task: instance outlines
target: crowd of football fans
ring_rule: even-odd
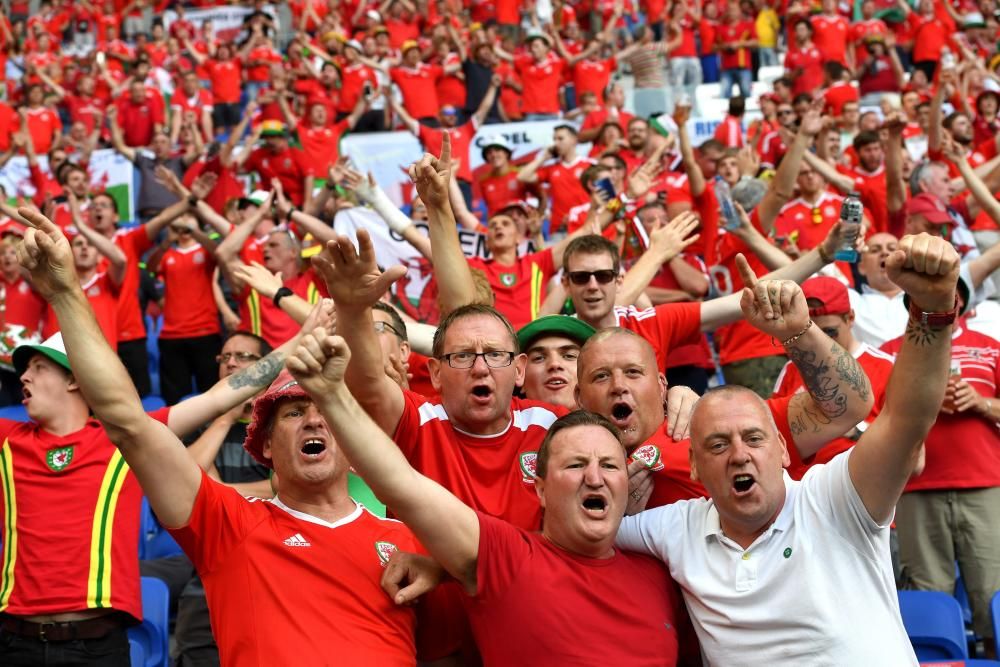
[[[541,451],[548,427],[567,412],[583,407],[621,430],[629,456],[628,514],[709,496],[684,448],[691,402],[717,384],[743,386],[767,401],[794,481],[846,460],[892,402],[890,377],[916,326],[949,326],[893,281],[897,253],[958,253],[960,268],[947,388],[894,510],[891,578],[899,588],[954,592],[957,565],[980,651],[993,655],[990,600],[1000,584],[1000,444],[1000,310],[993,275],[1000,265],[1000,9],[995,1],[805,0],[294,0],[288,3],[149,0],[1,0],[0,8],[0,260],[0,403],[35,424],[23,451],[1,447],[0,663],[37,664],[39,645],[102,641],[138,616],[137,566],[128,563],[140,493],[122,497],[117,520],[113,446],[91,463],[77,428],[100,429],[90,410],[130,459],[99,407],[103,388],[83,382],[80,423],[44,406],[45,376],[32,349],[69,374],[80,358],[65,321],[69,308],[32,260],[56,252],[34,232],[68,240],[74,277],[140,398],[161,397],[167,408],[150,414],[179,436],[205,478],[278,505],[304,521],[336,527],[285,498],[268,445],[289,404],[306,399],[346,352],[309,328],[336,330],[353,356],[343,381],[416,470],[475,508],[483,604],[500,596],[512,575],[483,556],[529,558],[501,539],[496,517],[529,532],[543,526],[533,480],[548,481]],[[208,536],[224,529],[204,513],[231,502],[200,491],[189,514],[158,503],[138,466],[139,482],[187,554],[142,562],[142,573],[167,580],[176,614],[175,659],[188,666],[224,663],[295,661],[296,634],[324,633],[322,618],[276,626],[290,653],[269,661],[270,642],[247,649],[240,609],[266,622],[293,609],[218,592],[255,585],[253,559],[233,563]],[[444,658],[461,664],[513,659],[516,634],[484,640],[485,608],[459,604],[457,587],[440,586],[418,613],[418,639],[385,638],[385,665]],[[733,661],[740,634],[689,599],[670,659]],[[403,517],[422,541],[422,518],[382,469],[345,446],[352,465],[350,493],[370,510]],[[356,166],[374,160],[363,135],[395,131],[412,133],[428,156],[407,170],[413,189],[382,181]],[[112,188],[91,167],[98,150],[114,151],[135,169],[134,190]],[[766,318],[745,303],[758,277],[788,318]],[[383,665],[360,624],[338,640]],[[751,591],[758,575],[743,543],[743,563],[727,585]],[[339,549],[339,541],[296,531],[285,547]],[[45,490],[76,474],[84,480],[58,504]],[[428,550],[469,591],[471,586],[430,545],[447,544],[430,528]],[[69,513],[78,526],[61,533],[42,508]],[[240,507],[225,510],[241,531],[260,516]],[[401,551],[422,551],[414,539],[392,534]],[[702,595],[669,563],[686,597]],[[93,550],[91,569],[62,562]],[[884,523],[855,479],[871,521]],[[0,419],[4,439],[26,427]],[[627,651],[589,662],[632,661]],[[397,566],[416,579],[420,560]],[[289,371],[259,398],[286,360]],[[499,603],[496,619],[522,612]],[[670,560],[691,550],[667,544]],[[860,202],[860,229],[847,219]]]

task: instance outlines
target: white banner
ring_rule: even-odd
[[[190,21],[198,30],[207,21],[211,22],[214,37],[221,41],[235,41],[243,30],[243,24],[245,17],[253,13],[253,8],[237,6],[219,6],[201,9],[191,9],[185,10],[185,20]],[[262,11],[270,15],[277,30],[279,27],[278,16],[273,3],[262,6]],[[169,30],[170,24],[177,20],[177,13],[173,10],[166,10],[163,15],[165,28]]]
[[[92,192],[101,192],[106,191],[114,197],[119,208],[120,219],[125,222],[133,219],[133,205],[135,171],[132,163],[112,149],[101,149],[93,152],[88,165]],[[8,198],[22,196],[30,198],[35,196],[35,188],[31,181],[29,166],[25,157],[18,156],[10,160],[0,171],[0,182]],[[47,172],[48,167],[46,156],[39,156],[40,167]]]

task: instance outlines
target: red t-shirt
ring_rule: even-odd
[[[88,134],[93,131],[97,122],[97,118],[101,117],[107,105],[102,99],[94,97],[83,97],[73,94],[67,94],[63,99],[62,103],[68,111],[71,123],[81,122],[85,127]]]
[[[709,267],[709,274],[716,292],[720,296],[726,296],[744,288],[735,260],[737,253],[743,253],[755,274],[761,276],[769,272],[766,267],[744,242],[731,233],[720,228],[716,243],[716,264]],[[773,346],[770,337],[756,329],[743,319],[731,324],[720,327],[714,331],[714,340],[718,350],[721,364],[726,365],[737,361],[783,354],[783,349]],[[762,233],[766,234],[761,226],[758,213],[755,209],[750,216],[752,224]]]
[[[117,349],[118,335],[117,314],[120,286],[116,286],[105,273],[98,272],[89,280],[81,286],[93,310],[99,325],[108,343],[113,349]],[[43,339],[49,338],[61,329],[55,312],[51,304],[47,304],[45,320],[42,335]]]
[[[925,61],[936,61],[940,59],[941,52],[950,36],[950,32],[943,22],[936,17],[926,18],[911,11],[907,16],[907,23],[913,30],[913,48],[912,59],[914,63]]]
[[[718,25],[716,37],[717,42],[721,44],[729,44],[739,41],[752,40],[757,38],[754,21],[742,20],[734,23],[722,23]],[[740,69],[749,69],[751,65],[751,51],[747,48],[740,48],[733,51],[724,50],[720,52],[721,69],[725,70]]]
[[[479,512],[480,535],[476,577],[477,595],[464,601],[485,665],[537,665],[542,654],[545,662],[557,665],[586,664],[598,656],[600,664],[659,666],[676,664],[678,648],[676,620],[679,603],[676,586],[662,561],[616,549],[611,558],[595,559],[565,552],[538,533],[529,532]]]
[[[628,125],[635,116],[632,114],[623,110],[618,111],[615,119],[607,107],[604,107],[587,114],[580,129],[582,131],[601,127],[610,120],[614,120],[623,131],[627,131]]]
[[[270,65],[282,62],[282,57],[274,48],[268,45],[258,46],[250,50],[246,57],[247,65],[247,80],[254,82],[267,82],[269,79],[270,69]],[[249,63],[256,63],[252,65]]]
[[[239,58],[233,58],[227,61],[221,61],[214,59],[206,61],[204,65],[209,77],[213,97],[218,103],[233,104],[239,102],[241,94],[241,67]]]
[[[81,430],[59,437],[45,431],[36,423],[0,420],[0,497],[0,525],[4,526],[0,575],[0,610],[13,615],[40,615],[92,609],[117,609],[141,621],[142,611],[138,565],[139,519],[142,491],[124,460],[98,421],[90,419]],[[149,415],[166,424],[170,408],[165,408]]]
[[[744,142],[742,124],[739,118],[727,114],[716,128],[713,134],[715,139],[730,148],[739,148],[743,146]]]
[[[456,179],[468,182],[472,182],[472,171],[470,165],[470,148],[479,124],[473,119],[461,125],[446,130],[450,134],[452,156],[460,162],[456,175]],[[425,151],[433,155],[439,155],[441,151],[444,129],[431,128],[421,124],[418,131],[418,137],[423,145]]]
[[[124,142],[131,147],[144,147],[151,144],[156,124],[163,125],[165,121],[164,112],[162,101],[158,100],[147,92],[145,99],[139,103],[135,103],[128,96],[117,101],[118,113],[117,123],[122,130]]]
[[[0,102],[0,151],[5,152],[9,149],[11,137],[19,128],[20,124],[20,120],[13,108],[4,102]]]
[[[580,182],[580,176],[586,168],[595,163],[592,159],[582,157],[578,157],[572,162],[568,163],[560,162],[541,167],[536,171],[539,182],[548,184],[551,201],[551,227],[550,232],[560,231],[565,224],[565,219],[571,207],[588,202],[591,198]]]
[[[239,299],[240,305],[241,328],[262,337],[275,348],[296,335],[300,329],[300,325],[273,303],[272,299],[264,298],[255,290],[244,287]],[[313,269],[309,268],[294,278],[283,279],[283,286],[288,288],[311,304],[317,303],[320,299],[328,296],[325,282],[316,275]]]
[[[329,166],[334,165],[339,157],[340,141],[349,130],[349,123],[346,118],[333,124],[318,128],[313,127],[304,120],[300,122],[297,128],[297,132],[305,159],[313,175],[326,175]]]
[[[995,421],[967,411],[953,415],[939,414],[925,441],[926,465],[922,474],[911,479],[905,488],[906,492],[928,490],[967,489],[1000,486],[1000,433]],[[991,398],[997,397],[997,387],[1000,383],[1000,341],[967,328],[961,320],[953,333],[951,359],[961,365],[961,377],[981,395]],[[902,337],[882,345],[882,350],[895,355],[902,347]]]
[[[22,277],[18,277],[14,282],[9,282],[0,274],[0,300],[4,305],[2,323],[8,327],[13,326],[25,327],[29,332],[38,332],[45,312],[46,302],[33,289],[30,283]]]
[[[59,197],[65,194],[62,187],[54,177],[50,171],[42,169],[40,165],[36,164],[29,167],[29,174],[31,178],[31,182],[36,191],[34,198],[35,202],[40,206],[45,199]],[[65,230],[72,221],[71,217],[68,221],[60,220],[58,214],[53,221]]]
[[[467,505],[478,511],[494,516],[525,530],[538,530],[541,525],[541,508],[534,488],[537,451],[551,424],[567,412],[564,408],[514,397],[511,404],[512,423],[502,434],[484,437],[464,434],[453,427],[440,400],[428,398],[405,390],[403,412],[397,425],[393,438],[414,469],[442,485]]]
[[[350,113],[354,108],[363,92],[364,85],[367,81],[373,90],[377,90],[379,86],[376,76],[373,70],[367,66],[360,63],[345,65],[341,72],[341,86],[336,106],[336,110],[341,113]]]
[[[870,233],[885,232],[889,231],[889,214],[887,204],[887,185],[884,165],[880,166],[877,170],[871,173],[863,171],[860,167],[853,169],[838,164],[837,171],[854,179],[854,186],[873,224]]]
[[[759,145],[758,152],[761,158],[761,166],[773,169],[784,155],[787,149],[778,131],[773,131],[766,134],[762,137]]]
[[[381,665],[414,665],[416,658],[414,643],[415,616],[412,609],[394,604],[381,588],[380,581],[387,558],[395,551],[419,552],[419,543],[402,523],[377,517],[359,505],[350,515],[333,524],[287,507],[279,499],[265,500],[244,497],[232,489],[211,480],[204,473],[188,525],[170,531],[192,561],[204,583],[213,631],[223,664],[328,664],[332,656],[344,664],[368,664],[375,655]]]
[[[874,403],[871,413],[857,426],[860,431],[866,430],[880,413],[884,406],[886,389],[894,361],[892,356],[862,343],[857,352],[853,355],[869,379],[872,389]],[[807,470],[814,465],[829,462],[837,455],[853,447],[856,441],[845,437],[839,437],[823,446],[815,455],[806,461],[801,461],[787,468],[792,479],[800,480]],[[800,372],[793,363],[789,362],[782,370],[777,380],[772,399],[788,398],[805,390]]]
[[[212,280],[215,264],[214,256],[198,243],[185,248],[174,246],[165,252],[160,262],[159,274],[164,284],[163,327],[158,337],[165,339],[192,338],[220,333],[219,317],[212,290]]]
[[[428,118],[436,118],[440,107],[436,91],[437,80],[442,76],[443,72],[440,66],[419,63],[415,69],[403,66],[390,68],[390,79],[399,87],[403,100],[403,105],[409,115],[415,119]]]
[[[277,178],[281,182],[287,198],[296,206],[301,207],[303,203],[305,194],[305,178],[313,173],[304,153],[299,149],[289,148],[276,153],[266,146],[255,149],[248,157],[243,166],[244,171],[256,171],[259,175],[263,184],[268,185],[272,178]]]
[[[669,349],[665,365],[667,369],[679,366],[692,365],[708,369],[715,369],[706,337],[703,333],[697,343],[676,346]],[[662,266],[650,282],[650,287],[681,291],[682,287],[677,280],[669,263]],[[683,261],[703,274],[708,281],[707,265],[699,256],[685,252],[680,255]]]
[[[810,45],[804,49],[797,46],[788,50],[785,56],[784,65],[785,71],[790,74],[796,70],[801,69],[801,74],[792,77],[792,91],[793,95],[805,93],[813,94],[820,88],[823,82],[823,67],[824,59],[818,48],[814,45]]]
[[[448,105],[461,109],[465,107],[466,101],[466,90],[464,78],[462,79],[461,68],[449,74],[444,72],[445,67],[461,65],[461,60],[457,54],[450,51],[441,63],[442,73],[436,84],[436,90],[439,102],[442,107]]]
[[[633,331],[648,341],[653,348],[656,356],[657,367],[661,372],[665,369],[667,356],[672,349],[678,346],[697,343],[701,334],[700,324],[701,312],[701,304],[697,302],[664,304],[640,311],[633,307],[615,307],[614,312],[617,326]]]
[[[552,248],[521,256],[513,266],[500,265],[494,259],[468,258],[470,267],[484,271],[495,295],[495,307],[507,317],[513,327],[517,329],[527,324],[537,317],[546,292],[546,285],[556,270],[552,257]]]
[[[48,153],[52,146],[55,138],[62,132],[62,124],[56,112],[49,108],[43,106],[36,108],[26,108],[27,128],[32,140],[36,154],[41,155]]]
[[[835,223],[839,220],[841,204],[844,198],[825,190],[815,204],[811,205],[799,197],[782,207],[774,224],[776,237],[783,237],[795,242],[799,249],[804,251],[809,250],[822,243]]]
[[[823,57],[823,61],[836,61],[846,66],[846,53],[850,24],[844,16],[835,16],[819,15],[811,17],[810,21],[813,27],[813,40]]]
[[[849,102],[860,102],[860,95],[858,89],[846,82],[839,82],[832,85],[824,91],[823,96],[825,103],[825,113],[839,117],[842,113],[843,106]]]
[[[182,114],[182,119],[185,112],[193,112],[200,122],[201,114],[205,111],[211,112],[213,108],[213,97],[210,91],[203,88],[197,91],[193,97],[187,97],[179,88],[174,94],[171,99],[171,114]]]
[[[481,194],[486,204],[488,216],[492,217],[504,206],[512,201],[524,199],[527,189],[524,183],[517,180],[518,171],[512,168],[504,174],[499,176],[487,176],[482,179],[479,184]]]
[[[537,63],[531,55],[522,55],[515,60],[514,66],[522,81],[523,88],[522,95],[522,111],[526,114],[557,114],[560,110],[558,92],[563,80],[567,62],[551,53],[542,63]]]
[[[608,85],[611,76],[617,67],[617,60],[612,57],[607,59],[595,60],[588,58],[583,59],[572,66],[572,78],[578,101],[584,92],[593,92],[597,97],[598,102],[602,102],[602,93]]]
[[[140,283],[140,271],[139,264],[143,256],[153,245],[144,226],[140,226],[130,229],[117,231],[113,239],[116,245],[123,250],[127,258],[127,265],[118,298],[118,340],[124,342],[134,341],[146,337],[146,331],[138,295]],[[107,262],[102,259],[101,270],[105,270]]]
[[[868,51],[864,44],[865,37],[872,35],[880,35],[884,37],[889,34],[889,30],[885,22],[880,19],[874,18],[872,19],[859,21],[850,25],[849,34],[850,41],[854,44],[855,54],[855,62],[859,65],[864,62],[868,56]]]

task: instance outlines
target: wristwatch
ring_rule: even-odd
[[[927,327],[934,328],[941,328],[953,324],[958,316],[960,307],[959,299],[956,294],[954,307],[951,310],[943,312],[927,312],[922,310],[913,300],[909,300],[908,308],[910,317],[914,320]]]
[[[280,308],[280,300],[285,297],[293,295],[294,293],[291,289],[285,286],[281,286],[275,293],[273,298],[273,302],[275,306]]]

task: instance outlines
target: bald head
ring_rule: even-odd
[[[691,414],[691,442],[702,442],[713,433],[718,425],[709,415],[720,402],[738,402],[742,404],[748,403],[758,410],[762,419],[773,431],[776,436],[779,432],[770,409],[765,401],[752,390],[741,385],[730,384],[712,388],[696,401]]]

